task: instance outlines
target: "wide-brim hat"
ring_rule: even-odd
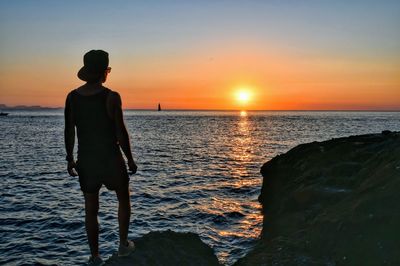
[[[108,53],[102,50],[91,50],[85,54],[83,59],[84,65],[78,72],[77,74],[78,78],[82,80],[87,82],[94,81],[98,80],[104,72],[106,70],[107,70],[109,64],[109,60]]]

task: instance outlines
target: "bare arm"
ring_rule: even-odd
[[[73,117],[73,112],[71,104],[71,97],[70,93],[67,97],[65,107],[64,113],[65,123],[64,133],[65,145],[67,156],[66,158],[68,162],[68,171],[71,176],[76,176],[76,172],[73,172],[73,168],[75,168],[75,164],[73,156],[73,152],[75,139],[75,125]]]
[[[122,108],[122,104],[120,95],[116,92],[114,95],[114,116],[116,128],[116,134],[118,142],[124,153],[128,161],[128,165],[130,170],[135,173],[137,168],[132,155],[129,135],[124,122]]]

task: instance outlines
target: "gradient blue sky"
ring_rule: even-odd
[[[82,63],[82,54],[91,49],[104,49],[110,53],[113,70],[109,85],[120,87],[127,99],[126,106],[133,108],[149,108],[157,101],[163,101],[172,108],[187,108],[178,102],[184,99],[172,95],[186,93],[194,96],[185,100],[191,103],[210,100],[208,108],[224,109],[236,107],[218,103],[225,99],[230,82],[248,83],[256,86],[259,97],[277,98],[275,104],[272,100],[255,102],[254,109],[294,108],[299,109],[336,109],[351,109],[352,105],[365,109],[387,109],[400,108],[400,70],[400,1],[301,1],[0,1],[0,103],[12,104],[38,104],[52,106],[62,106],[66,92],[81,83],[75,75]],[[359,94],[365,86],[375,91],[364,101],[348,101],[345,90],[354,90],[351,86],[340,87],[341,95],[328,89],[325,99],[322,94],[311,102],[304,101],[304,106],[285,104],[283,98],[298,95],[290,93],[295,88],[314,95],[315,88],[305,87],[305,83],[317,80],[321,91],[340,80],[340,74]],[[208,69],[203,61],[221,59],[215,74],[203,73],[195,68]],[[304,62],[313,62],[308,71],[294,68],[304,66]],[[217,96],[211,95],[220,84],[225,86]],[[379,89],[382,95],[380,100],[373,103],[374,95]],[[268,93],[263,92],[269,82],[279,89],[269,89]],[[293,60],[293,69],[283,69],[282,64],[287,65]],[[203,82],[203,90],[200,85],[188,89],[189,84]],[[236,81],[228,75],[240,75],[244,77]],[[357,93],[350,93],[349,98],[356,97]],[[253,63],[258,59],[266,64]],[[171,94],[164,92],[173,87]],[[194,106],[207,108],[200,103]],[[239,53],[244,60],[236,58]],[[231,69],[233,63],[238,67]],[[313,76],[316,71],[321,74]]]

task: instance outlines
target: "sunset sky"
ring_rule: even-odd
[[[109,52],[112,71],[105,86],[121,93],[124,108],[143,109],[155,109],[159,101],[165,109],[236,109],[259,110],[400,110],[400,1],[199,1],[39,1],[0,1],[0,103],[10,105],[39,105],[53,107],[63,107],[67,92],[83,84],[75,75],[83,63],[83,54],[92,49],[102,49]]]

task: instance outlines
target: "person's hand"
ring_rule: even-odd
[[[131,171],[131,174],[135,174],[137,171],[137,166],[135,162],[133,161],[135,160],[129,160],[128,163],[129,171]]]
[[[68,172],[70,176],[77,176],[78,174],[76,170],[77,165],[75,161],[69,161],[67,167]]]

